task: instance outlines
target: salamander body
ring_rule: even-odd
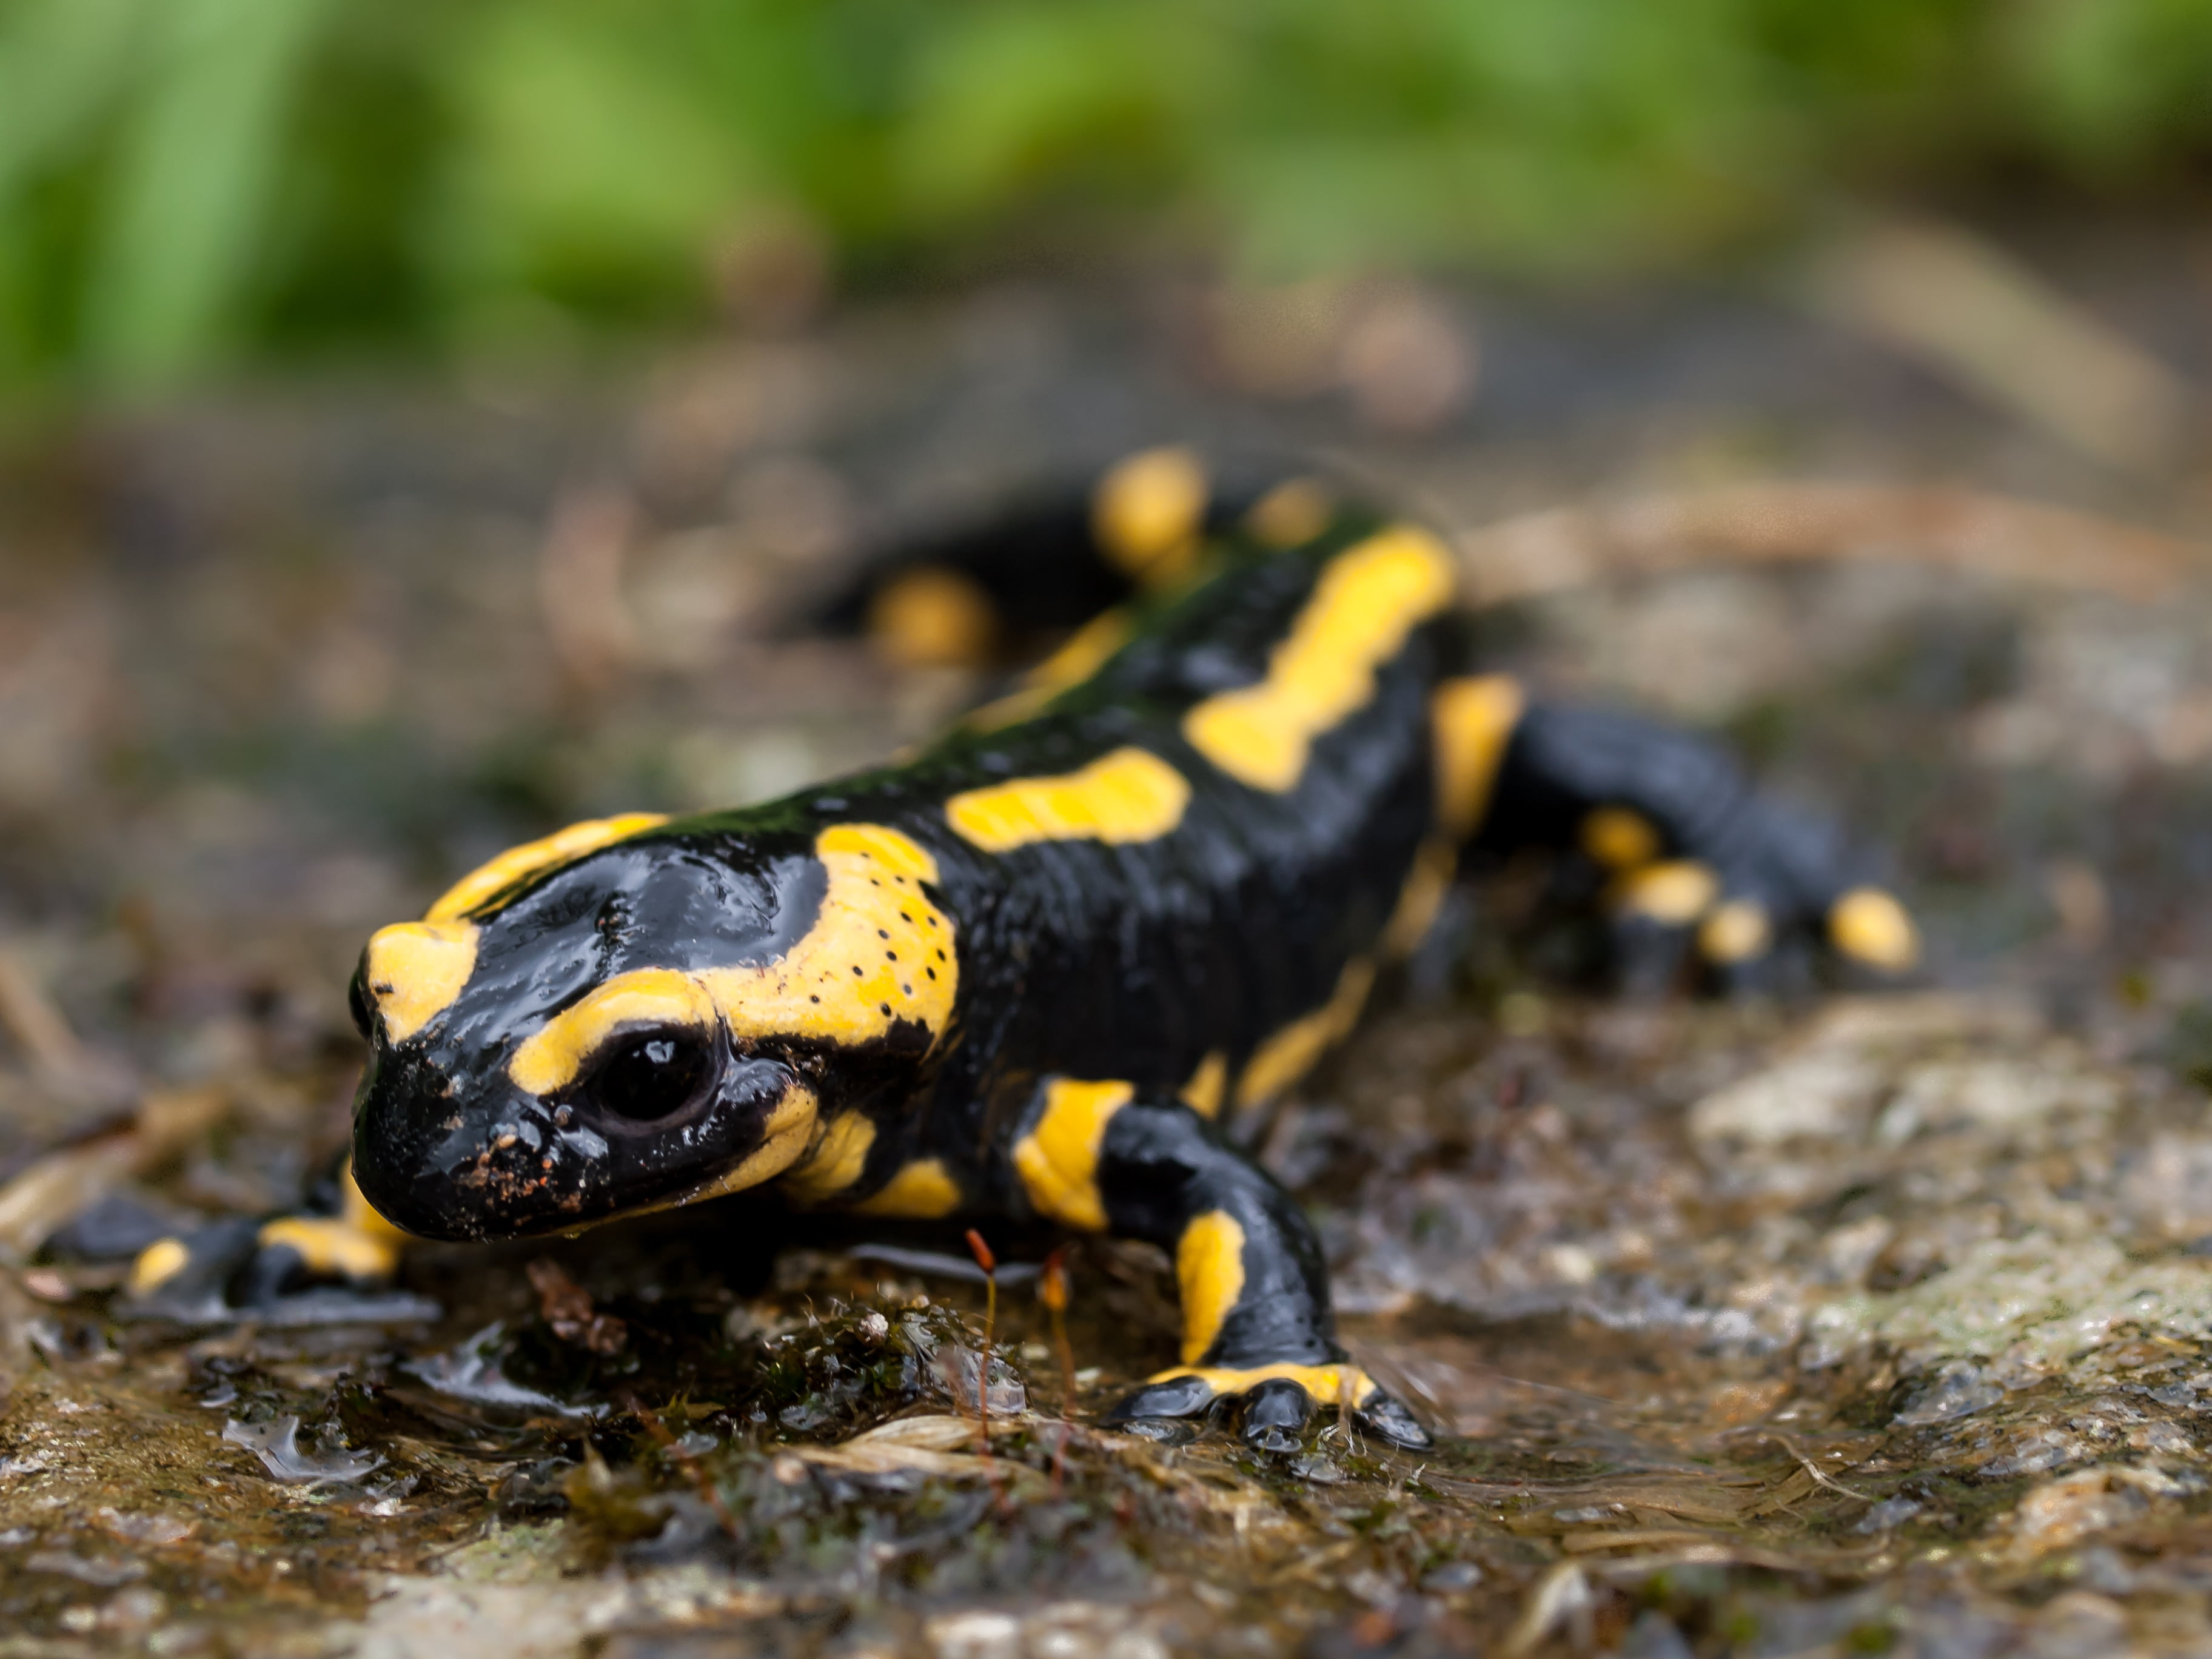
[[[1103,560],[1133,576],[1127,602],[1079,632],[1027,685],[910,760],[755,807],[672,819],[641,814],[581,824],[507,854],[460,882],[421,921],[384,928],[368,945],[352,994],[371,1056],[356,1104],[353,1178],[374,1212],[411,1235],[474,1240],[556,1231],[774,1184],[796,1203],[910,1218],[1004,1214],[1159,1243],[1174,1257],[1185,1320],[1181,1360],[1120,1404],[1121,1417],[1190,1417],[1234,1401],[1249,1438],[1296,1428],[1316,1401],[1344,1404],[1384,1437],[1419,1445],[1425,1431],[1339,1347],[1319,1243],[1297,1207],[1228,1133],[1236,1120],[1289,1090],[1355,1021],[1378,970],[1420,940],[1467,848],[1561,848],[1606,873],[1602,902],[1618,930],[1672,939],[1721,971],[1741,970],[1793,933],[1886,969],[1910,959],[1911,927],[1893,900],[1849,877],[1831,836],[1761,802],[1704,741],[1623,716],[1550,707],[1467,662],[1449,554],[1426,530],[1291,485],[1227,516],[1153,456],[1110,481],[1091,514]]]

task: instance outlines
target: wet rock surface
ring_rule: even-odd
[[[1663,983],[1602,995],[1519,869],[1473,885],[1344,1054],[1254,1137],[1322,1224],[1352,1348],[1440,1432],[1432,1452],[1398,1453],[1324,1412],[1291,1450],[1255,1454],[1218,1429],[1154,1439],[1095,1421],[1118,1391],[1174,1357],[1171,1272],[1154,1251],[1077,1246],[1064,1350],[1031,1271],[1055,1240],[999,1230],[996,1320],[957,1235],[849,1230],[740,1198],[684,1227],[658,1220],[531,1246],[422,1251],[382,1322],[181,1326],[122,1318],[116,1239],[297,1201],[343,1141],[356,1055],[342,993],[359,941],[483,854],[574,816],[757,796],[888,750],[986,688],[960,676],[896,675],[790,623],[796,600],[878,533],[1123,441],[1225,428],[1368,444],[1328,410],[1250,410],[1099,343],[1087,313],[999,300],[679,366],[605,401],[501,393],[421,407],[240,405],[21,451],[0,592],[0,1653],[1047,1656],[1468,1652],[2071,1654],[2212,1651],[2212,672],[2201,649],[2212,597],[2187,578],[2155,604],[1865,561],[1625,580],[1500,611],[1499,655],[1554,687],[1676,713],[1732,737],[1767,780],[1885,848],[1931,945],[1924,981],[1889,995],[1788,969],[1724,1002]],[[1358,451],[1465,528],[1625,477],[1642,489],[1844,464],[1906,478],[1939,465],[2101,506],[2111,483],[1879,376],[1745,443],[1741,404],[1539,411],[1521,428]],[[2179,480],[2136,488],[2139,514],[2190,523]]]

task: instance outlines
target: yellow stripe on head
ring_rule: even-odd
[[[587,1062],[619,1030],[647,1027],[708,1029],[716,1015],[714,1003],[697,978],[672,969],[653,968],[632,970],[611,978],[551,1018],[517,1048],[507,1066],[508,1074],[519,1088],[543,1097],[574,1083]]]
[[[1526,696],[1517,683],[1507,675],[1455,678],[1440,686],[1431,700],[1439,825],[1457,840],[1466,840],[1481,825],[1509,742],[1526,708]]]
[[[432,905],[424,918],[430,922],[453,921],[474,912],[503,891],[527,879],[617,842],[665,823],[667,815],[641,812],[577,823],[548,836],[507,850],[460,879]]]
[[[1376,670],[1400,650],[1414,628],[1449,604],[1453,590],[1452,562],[1437,538],[1415,527],[1395,526],[1337,555],[1323,568],[1313,593],[1270,657],[1267,675],[1260,683],[1206,698],[1186,713],[1183,734],[1214,766],[1251,787],[1282,793],[1295,788],[1304,774],[1313,740],[1356,712],[1376,694]]]
[[[1148,588],[1170,586],[1188,573],[1197,556],[1209,491],[1206,470],[1195,453],[1186,448],[1169,447],[1144,451],[1124,459],[1104,475],[1093,493],[1091,520],[1094,538],[1108,559],[1127,575]]]
[[[1109,1223],[1095,1177],[1103,1139],[1111,1120],[1133,1097],[1133,1085],[1125,1081],[1087,1081],[1056,1078],[1046,1085],[1046,1105],[1035,1127],[1016,1142],[1012,1161],[1031,1202],[1041,1214],[1075,1228],[1103,1231]]]
[[[1176,1267],[1183,1327],[1182,1357],[1185,1365],[1195,1365],[1213,1345],[1227,1316],[1241,1296],[1245,1279],[1243,1255],[1245,1236],[1241,1224],[1227,1212],[1216,1210],[1201,1214],[1187,1224],[1176,1244]]]
[[[397,1043],[414,1036],[452,1005],[467,982],[478,953],[479,929],[472,922],[455,921],[388,925],[372,936],[364,956],[362,981],[375,1004],[387,1041]]]
[[[1040,842],[1081,839],[1118,844],[1146,842],[1167,835],[1180,824],[1190,795],[1189,784],[1172,766],[1147,750],[1131,746],[1120,749],[1071,774],[1018,780],[956,795],[945,804],[946,817],[952,828],[972,844],[988,852],[1002,853]]]

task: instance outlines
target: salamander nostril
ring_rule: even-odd
[[[688,1032],[649,1032],[633,1036],[616,1045],[593,1070],[582,1089],[585,1099],[608,1115],[639,1123],[656,1122],[676,1115],[696,1103],[711,1082],[714,1060],[704,1037]]]

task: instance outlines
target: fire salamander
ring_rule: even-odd
[[[1896,900],[1850,876],[1828,835],[1759,799],[1708,742],[1623,715],[1553,706],[1465,662],[1452,557],[1432,533],[1294,483],[1228,511],[1182,452],[1152,452],[1110,474],[1086,515],[1091,554],[1130,596],[1080,631],[1019,690],[909,760],[744,809],[673,818],[640,813],[580,823],[502,854],[368,944],[350,995],[370,1054],[357,1097],[349,1213],[263,1224],[259,1255],[356,1280],[390,1271],[393,1233],[470,1241],[553,1232],[774,1185],[794,1203],[887,1218],[1012,1216],[1160,1244],[1173,1258],[1183,1319],[1180,1359],[1117,1404],[1115,1419],[1188,1418],[1233,1406],[1247,1437],[1265,1441],[1340,1403],[1386,1440],[1425,1444],[1425,1431],[1337,1343],[1322,1249],[1298,1206],[1229,1133],[1234,1121],[1290,1090],[1358,1018],[1379,969],[1420,940],[1468,850],[1567,849],[1607,873],[1600,900],[1622,933],[1665,938],[1723,974],[1744,972],[1792,934],[1882,970],[1911,963],[1914,929]],[[910,568],[878,595],[878,619],[919,657],[977,641],[980,579],[953,563]],[[144,1297],[193,1275],[191,1247],[169,1239],[140,1257],[132,1289]]]

